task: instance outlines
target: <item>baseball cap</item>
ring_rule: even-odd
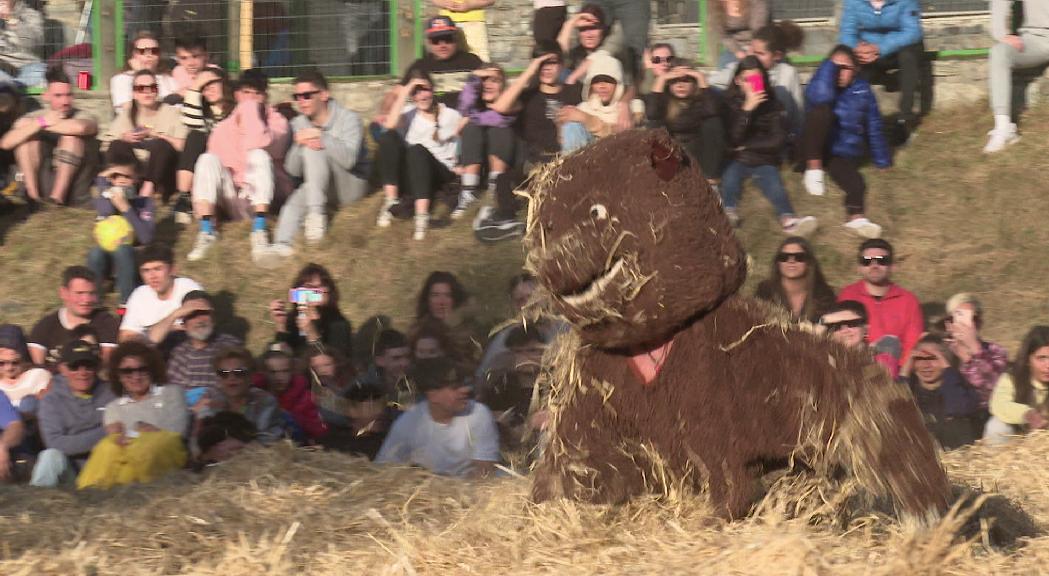
[[[81,362],[88,362],[99,363],[100,357],[98,346],[89,342],[82,340],[74,340],[63,345],[59,352],[60,362],[71,365]]]
[[[426,26],[426,34],[427,38],[433,38],[438,36],[454,34],[458,29],[452,20],[446,16],[435,16],[427,21]]]

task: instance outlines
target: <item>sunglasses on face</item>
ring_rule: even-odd
[[[19,365],[22,363],[21,360],[0,360],[0,368],[6,368],[9,366],[14,367]]]
[[[137,374],[144,375],[148,375],[150,371],[148,367],[144,366],[137,366],[133,367],[122,367],[118,369],[118,373],[122,376],[129,376]]]
[[[216,376],[223,379],[233,376],[233,377],[242,378],[248,375],[248,370],[244,368],[237,368],[239,369],[227,370],[216,370]]]
[[[443,37],[432,38],[428,41],[433,45],[452,44],[456,43],[455,42],[455,38],[452,36],[441,36]]]
[[[81,361],[81,362],[70,363],[68,367],[70,371],[78,371],[82,369],[90,371],[94,371],[97,370],[97,363],[88,361]]]
[[[417,86],[412,92],[412,96],[416,95],[416,94],[424,92],[428,93],[433,91],[432,86]]]
[[[144,47],[142,48],[135,48],[136,52],[141,55],[160,55],[160,47]]]
[[[654,64],[661,64],[665,63],[669,64],[671,61],[671,57],[667,56],[668,57],[656,56],[652,56],[650,61]]]
[[[865,324],[864,320],[857,318],[858,319],[847,320],[823,324],[831,334],[846,328],[862,328]]]
[[[808,260],[808,254],[804,252],[794,253],[780,252],[776,257],[777,262],[782,263],[791,262],[806,263]]]
[[[936,361],[939,359],[935,356],[931,355],[924,355],[922,356],[916,356],[913,358],[914,362],[929,362]]]
[[[293,93],[294,100],[299,101],[310,100],[321,91],[318,90],[309,91],[298,93]]]
[[[158,91],[158,84],[154,83],[153,84],[135,85],[133,89],[137,93],[152,93]]]
[[[877,264],[881,266],[890,266],[892,263],[892,256],[861,256],[858,261],[861,266],[868,267],[873,264]]]

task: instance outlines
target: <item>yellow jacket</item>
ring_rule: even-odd
[[[991,415],[1008,424],[1015,425],[1025,425],[1024,414],[1033,406],[1020,403],[1015,400],[1016,392],[1014,384],[1010,375],[1006,373],[1000,377],[995,387],[990,400],[989,407]],[[1041,405],[1049,394],[1049,387],[1036,379],[1032,378],[1031,384],[1033,389],[1033,405]]]

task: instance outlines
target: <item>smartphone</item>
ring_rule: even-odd
[[[324,297],[319,291],[308,288],[299,287],[289,290],[289,302],[299,305],[307,305],[313,303],[320,303]]]
[[[954,324],[970,327],[974,326],[974,310],[958,308],[952,314]]]
[[[759,74],[755,74],[750,76],[745,79],[750,85],[754,92],[764,92],[766,88],[765,85],[763,76]]]

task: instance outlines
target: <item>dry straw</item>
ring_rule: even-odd
[[[514,478],[474,483],[436,477],[415,469],[375,466],[355,458],[282,446],[252,451],[199,477],[184,472],[154,485],[85,493],[12,487],[0,488],[0,575],[189,574],[232,576],[272,574],[777,574],[1042,574],[1049,559],[1049,537],[1034,534],[1049,523],[1049,492],[1042,472],[1049,459],[1049,434],[1041,433],[1001,449],[978,447],[946,455],[944,461],[959,494],[965,495],[944,519],[927,530],[903,526],[860,498],[853,481],[838,485],[803,475],[783,474],[769,480],[769,491],[749,519],[728,524],[712,516],[702,499],[673,492],[620,507],[584,505],[561,501],[536,506],[528,502],[528,479]],[[972,498],[975,489],[987,491],[983,498]]]

